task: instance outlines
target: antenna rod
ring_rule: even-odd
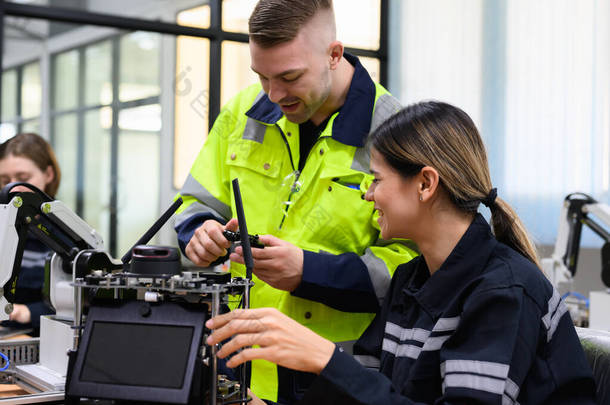
[[[128,263],[131,259],[132,255],[132,251],[134,247],[139,245],[148,243],[152,238],[168,220],[181,205],[184,202],[180,196],[162,215],[140,239],[136,242],[122,258],[121,260],[123,264]]]
[[[246,278],[251,281],[252,277],[253,261],[250,241],[245,218],[239,185],[238,179],[236,178],[232,180],[235,202],[237,214],[240,233],[241,244],[243,251],[244,261],[246,268]]]

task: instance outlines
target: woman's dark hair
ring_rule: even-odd
[[[438,170],[441,186],[446,190],[455,206],[468,213],[475,213],[483,200],[490,205],[492,227],[497,240],[506,244],[517,251],[540,267],[535,248],[524,226],[510,205],[500,198],[489,199],[490,193],[494,198],[485,147],[477,129],[470,117],[462,110],[449,104],[435,101],[428,101],[411,105],[401,110],[382,124],[369,136],[368,145],[380,154],[390,166],[405,178],[409,178],[418,173],[426,165]]]
[[[49,143],[40,136],[33,133],[20,133],[9,139],[0,145],[0,160],[12,155],[18,157],[23,157],[32,161],[43,173],[50,166],[54,172],[54,176],[52,180],[45,188],[44,192],[54,198],[60,183],[61,178],[61,174],[59,166],[53,150]]]

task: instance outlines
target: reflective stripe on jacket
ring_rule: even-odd
[[[364,195],[372,179],[369,169],[369,157],[364,145],[368,133],[400,108],[400,104],[384,88],[374,83],[355,57],[346,55],[347,60],[356,67],[345,104],[330,119],[311,150],[301,173],[297,171],[299,159],[299,125],[288,121],[277,105],[269,101],[259,85],[254,85],[242,91],[224,107],[216,121],[180,193],[185,201],[177,216],[176,227],[180,244],[183,250],[197,228],[207,219],[215,219],[223,223],[236,216],[230,180],[238,177],[249,233],[254,234],[270,234],[296,245],[304,250],[303,282],[291,293],[274,289],[254,276],[255,285],[251,292],[251,307],[275,307],[317,333],[335,342],[343,342],[346,347],[361,335],[372,319],[389,285],[391,276],[398,265],[408,261],[416,255],[406,241],[381,241],[372,202],[366,202]],[[256,360],[253,364],[252,389],[262,398],[277,400],[277,380],[274,365]],[[234,275],[244,276],[244,266],[232,263],[231,270]]]

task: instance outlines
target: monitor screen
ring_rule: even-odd
[[[140,324],[127,324],[111,322],[94,322],[80,377],[81,381],[109,384],[179,388],[183,385],[189,351],[193,333],[193,327],[189,327]]]
[[[150,303],[139,301],[109,301],[95,302],[91,305],[76,357],[66,389],[67,397],[77,397],[188,404],[193,383],[199,384],[204,390],[202,360],[200,356],[203,339],[204,324],[207,319],[207,305],[202,305],[170,302]]]

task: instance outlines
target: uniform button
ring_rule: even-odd
[[[236,154],[234,153],[232,153],[230,157],[231,160],[235,160],[236,158]]]
[[[310,319],[312,316],[311,312],[307,311],[304,315],[305,319]]]
[[[270,165],[269,163],[265,163],[263,166],[263,167],[265,170],[269,170],[270,166]]]
[[[324,153],[324,149],[320,149],[319,153],[321,154],[319,155],[323,155]]]
[[[287,136],[290,137],[292,135],[291,132],[287,132]]]
[[[332,190],[332,186],[329,186],[328,189],[329,192],[333,191]]]

